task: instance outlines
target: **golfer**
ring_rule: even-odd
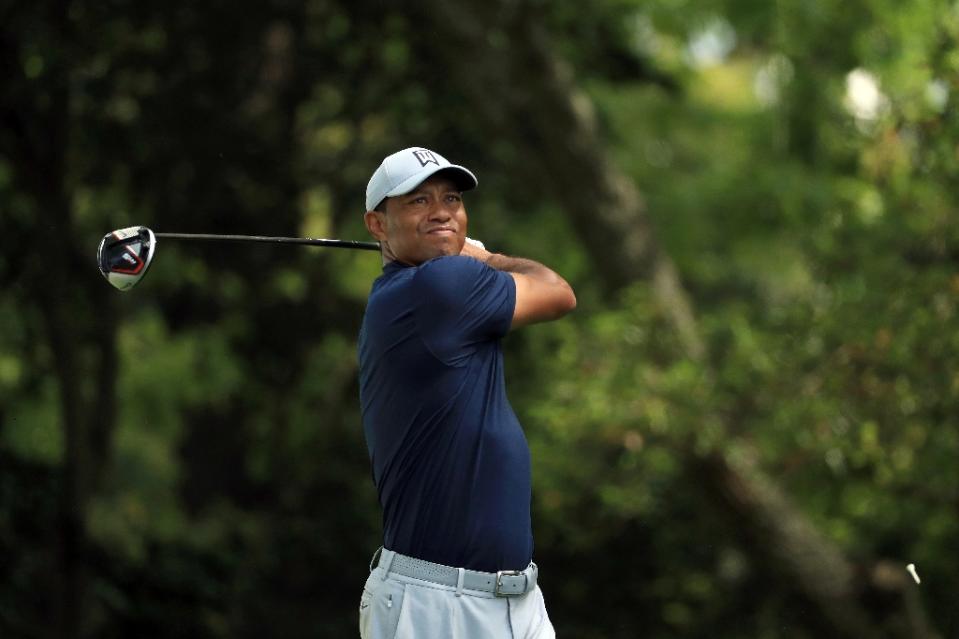
[[[474,173],[425,148],[408,148],[388,156],[374,172],[367,187],[365,222],[370,234],[382,243],[383,273],[373,283],[359,339],[360,393],[363,423],[373,477],[383,511],[384,545],[374,556],[360,602],[360,634],[363,639],[411,638],[434,639],[555,638],[538,583],[530,520],[531,469],[529,448],[521,427],[506,397],[501,340],[509,331],[528,324],[560,318],[577,305],[569,283],[546,266],[530,260],[491,253],[466,237],[467,219],[462,193],[478,186]]]

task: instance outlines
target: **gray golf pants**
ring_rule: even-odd
[[[555,639],[555,633],[546,611],[542,594],[538,586],[524,595],[498,598],[491,593],[465,589],[458,591],[456,587],[444,585],[391,572],[385,576],[383,566],[379,566],[370,573],[361,596],[359,615],[360,639]]]

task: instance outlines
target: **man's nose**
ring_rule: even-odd
[[[430,219],[437,220],[445,220],[450,219],[451,215],[447,207],[443,206],[442,202],[435,201],[431,203],[430,212]]]

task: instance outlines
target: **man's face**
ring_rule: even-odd
[[[385,213],[375,211],[366,213],[366,224],[371,234],[383,244],[384,257],[388,260],[394,260],[411,265],[417,265],[436,257],[447,255],[459,255],[464,245],[467,227],[467,215],[464,207],[461,193],[452,181],[440,175],[434,175],[426,180],[410,193],[389,198],[385,202]]]

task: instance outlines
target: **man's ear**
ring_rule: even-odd
[[[376,211],[367,211],[364,216],[364,222],[369,233],[375,238],[381,242],[385,242],[387,238],[385,230],[385,221],[383,213]]]

